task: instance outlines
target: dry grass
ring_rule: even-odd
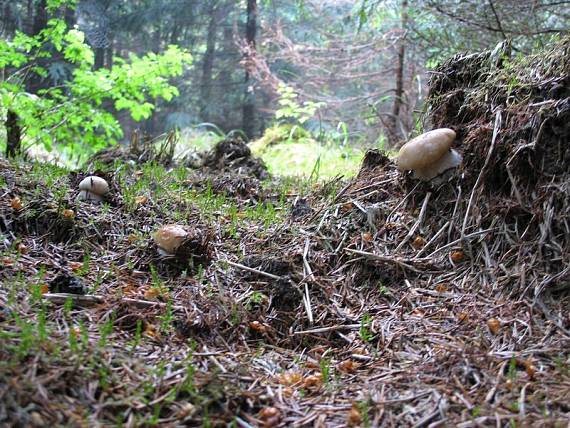
[[[455,177],[435,188],[406,190],[406,181],[389,165],[366,171],[350,183],[334,182],[306,193],[303,203],[293,189],[279,196],[279,187],[259,188],[255,201],[246,196],[222,200],[214,193],[203,199],[187,190],[201,181],[196,177],[160,173],[160,168],[149,168],[141,174],[108,175],[114,190],[111,210],[88,204],[73,207],[74,185],[81,178],[64,174],[42,193],[46,183],[27,168],[3,165],[2,214],[5,230],[2,277],[2,415],[4,424],[128,425],[193,426],[233,423],[238,426],[314,425],[319,426],[390,426],[544,424],[563,425],[568,413],[567,395],[570,388],[567,297],[531,299],[504,292],[519,287],[520,272],[505,269],[503,249],[517,244],[496,244],[501,237],[512,239],[512,233],[494,226],[490,231],[468,230],[459,242],[464,208],[454,208]],[[158,257],[149,235],[157,224],[176,221],[210,234],[215,260],[201,269]],[[94,296],[71,297],[42,293],[41,287],[62,272],[81,278]],[[151,176],[158,180],[153,190],[141,185],[149,200],[133,208],[124,199],[125,190]],[[295,217],[279,210],[279,198],[310,207],[310,213]],[[247,208],[273,201],[277,213],[269,225],[261,212],[255,214]],[[65,230],[59,221],[63,207],[76,209],[76,216]],[[9,203],[16,195],[22,199],[22,210],[13,210]],[[59,204],[54,190],[66,189]],[[238,221],[232,230],[232,211]]]

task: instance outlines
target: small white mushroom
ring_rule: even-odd
[[[159,248],[159,252],[164,255],[171,255],[176,253],[176,251],[180,246],[188,237],[188,232],[182,227],[178,225],[164,225],[155,232],[153,236],[154,241]]]
[[[80,192],[77,198],[79,200],[97,201],[99,202],[104,200],[103,196],[109,192],[109,186],[107,182],[103,178],[96,176],[88,176],[81,181],[79,185]]]
[[[100,177],[96,176],[88,176],[81,181],[79,185],[79,190],[86,190],[92,193],[102,196],[109,192],[109,186],[106,180]]]
[[[428,181],[447,170],[456,167],[461,163],[462,159],[461,155],[456,151],[450,148],[457,134],[451,129],[445,128],[441,128],[427,132],[411,140],[400,149],[397,161],[398,168],[401,170],[414,170],[414,177],[424,181]]]

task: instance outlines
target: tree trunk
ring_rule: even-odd
[[[220,117],[216,117],[216,123],[226,132],[241,127],[242,112],[238,107],[236,110],[236,103],[241,107],[241,97],[237,101],[234,92],[236,87],[234,84],[234,70],[239,69],[239,52],[234,39],[234,23],[236,7],[234,0],[225,2],[221,11],[224,25],[221,52],[218,52],[218,65],[219,73],[215,84],[221,107]]]
[[[13,16],[10,3],[6,2],[2,8],[3,16],[1,19],[4,29],[5,35],[10,35],[10,36],[14,34],[16,30],[16,18]]]
[[[14,157],[21,152],[21,130],[20,126],[18,122],[18,117],[16,113],[8,109],[5,124],[7,135],[6,156],[10,158],[10,157]]]
[[[47,25],[48,20],[47,9],[46,10],[47,4],[46,0],[39,0],[36,4],[31,32],[29,35],[33,36],[39,34]],[[26,90],[31,93],[35,93],[44,87],[44,81],[42,77],[36,73],[31,72],[26,84]],[[46,62],[45,58],[39,58],[36,64],[41,67],[45,66]]]
[[[105,65],[105,58],[106,48],[102,47],[98,47],[94,49],[95,58],[94,56],[94,67],[93,65],[94,70],[102,69]]]
[[[217,27],[219,15],[219,10],[215,4],[211,4],[209,12],[210,20],[208,25],[206,50],[203,58],[201,82],[200,87],[200,116],[202,121],[209,122],[210,120],[209,107],[214,100],[211,100],[212,84],[212,74],[216,52]]]
[[[249,139],[253,138],[256,129],[255,118],[255,98],[250,75],[246,64],[244,84],[244,96],[242,120],[242,127],[244,132]],[[247,0],[247,11],[246,34],[246,42],[250,50],[250,54],[255,52],[256,46],[257,18],[257,0]]]
[[[47,0],[39,0],[37,3],[34,14],[34,17],[32,29],[32,35],[36,35],[47,26],[48,19],[47,10]]]
[[[401,28],[402,34],[398,50],[396,74],[396,86],[393,106],[392,111],[391,124],[388,131],[388,137],[390,145],[393,146],[401,139],[405,137],[400,130],[400,115],[403,102],[404,88],[404,75],[406,46],[406,35],[408,24],[408,0],[402,0],[401,9]]]
[[[68,28],[69,29],[73,28],[77,21],[75,13],[75,9],[71,7],[66,7],[64,13],[64,20]]]
[[[114,46],[114,42],[112,38],[109,40],[109,44],[107,48],[105,53],[106,57],[105,64],[107,68],[111,69],[113,65]]]

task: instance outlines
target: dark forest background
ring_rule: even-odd
[[[443,59],[458,52],[491,49],[499,42],[509,40],[514,55],[526,55],[569,29],[570,1],[469,0],[465,1],[441,0],[355,1],[343,0],[79,0],[74,7],[60,13],[70,27],[76,26],[85,33],[88,42],[95,52],[95,68],[111,67],[115,57],[127,57],[131,53],[161,52],[172,43],[188,50],[194,57],[194,65],[174,81],[181,95],[168,102],[160,102],[151,118],[136,124],[126,113],[118,113],[126,137],[137,127],[153,137],[172,129],[182,129],[201,124],[205,127],[217,127],[223,132],[240,129],[250,138],[259,137],[271,124],[278,105],[280,83],[293,88],[301,100],[323,103],[317,115],[306,124],[307,128],[334,133],[342,126],[352,142],[373,145],[383,140],[393,143],[406,137],[416,127],[417,113],[422,111],[430,68]],[[49,18],[45,0],[0,1],[0,38],[9,39],[19,30],[32,35],[44,28]],[[71,73],[72,66],[54,56],[50,61],[47,77],[29,83],[28,90],[33,93],[42,87],[58,85]]]

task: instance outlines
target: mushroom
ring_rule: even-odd
[[[163,255],[173,255],[180,246],[188,237],[188,232],[182,227],[178,225],[164,225],[157,230],[153,235],[154,242],[156,243],[159,248],[159,252]]]
[[[440,128],[428,132],[414,138],[402,146],[399,152],[397,160],[397,165],[400,170],[414,170],[414,177],[424,181],[429,181],[447,170],[456,167],[461,163],[462,159],[461,155],[450,147],[456,136],[456,132],[448,128]]]
[[[81,181],[79,185],[80,192],[77,198],[79,200],[95,201],[100,202],[104,200],[104,195],[109,192],[109,186],[107,182],[103,178],[96,176],[88,176]]]

